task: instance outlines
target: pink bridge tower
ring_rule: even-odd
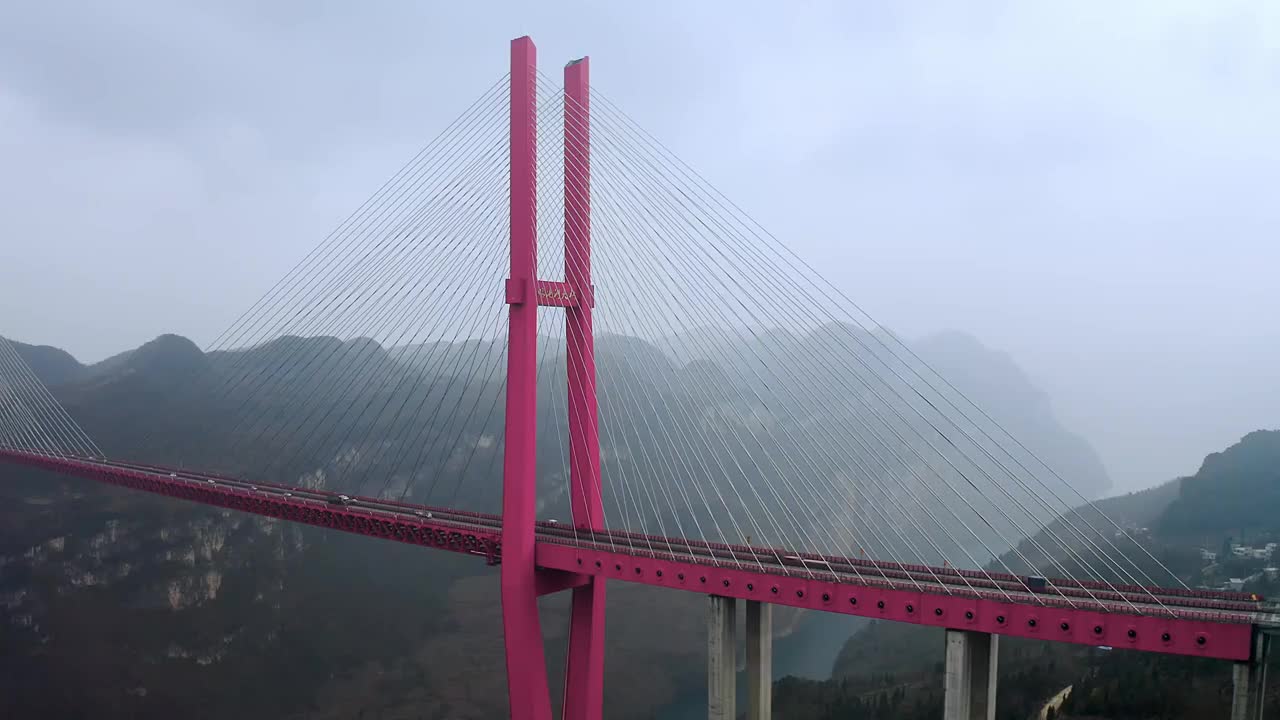
[[[565,720],[596,720],[602,716],[605,588],[605,578],[537,568],[535,553],[536,525],[536,406],[537,313],[539,304],[565,308],[571,502],[574,525],[585,530],[603,529],[603,516],[592,315],[589,121],[589,64],[586,58],[569,63],[564,70],[564,204],[564,282],[537,279],[537,135],[536,48],[528,36],[511,41],[510,162],[510,224],[511,268],[505,295],[510,307],[504,456],[501,591],[511,718],[522,720],[550,720],[551,708],[537,599],[540,595],[572,588],[572,608],[563,705]]]

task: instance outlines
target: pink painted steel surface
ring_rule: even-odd
[[[589,59],[585,57],[564,67],[564,207],[565,283],[574,298],[588,299],[566,307],[566,350],[572,518],[576,526],[594,530],[603,528],[603,513],[592,312],[590,131],[589,112]],[[564,720],[597,720],[602,716],[606,587],[607,578],[592,575],[588,584],[573,588],[563,708]]]
[[[396,516],[300,497],[272,496],[239,487],[209,484],[208,480],[219,477],[192,473],[172,476],[161,468],[133,469],[91,460],[52,457],[40,454],[0,449],[0,459],[5,461],[133,489],[220,507],[352,533],[484,557],[494,564],[500,561],[501,521],[496,516],[468,513],[453,521],[445,519]],[[262,487],[333,498],[339,494],[255,483]]]
[[[502,516],[502,543],[504,555],[500,580],[507,677],[511,717],[520,720],[550,720],[551,709],[537,600],[538,590],[534,561],[536,496],[536,384],[537,294],[525,292],[521,302],[510,303],[509,310]],[[531,39],[524,36],[511,42],[510,114],[510,285],[518,283],[527,289],[537,287],[537,219],[536,49]]]
[[[542,593],[580,585],[584,574],[700,593],[712,593],[825,611],[1057,641],[1131,648],[1142,651],[1237,660],[1248,659],[1252,632],[1262,604],[1245,604],[1241,593],[1206,593],[1197,609],[1176,607],[1176,619],[1149,605],[1141,616],[1131,612],[1123,602],[1085,602],[1043,595],[1013,594],[1013,601],[997,591],[940,586],[922,581],[923,592],[908,581],[852,577],[844,570],[838,580],[825,572],[810,578],[803,568],[768,565],[772,550],[617,532],[585,537],[564,526],[537,522],[536,562],[544,574],[534,585]],[[0,460],[34,467],[142,491],[374,537],[486,557],[492,563],[503,561],[500,516],[358,498],[390,509],[385,513],[296,497],[272,496],[247,490],[249,482],[186,471],[97,460],[58,458],[24,451],[0,450]],[[257,487],[335,499],[338,494],[255,482]],[[649,552],[649,547],[669,547],[706,553],[706,557],[667,556]],[[1153,588],[1166,603],[1177,590]],[[731,550],[741,558],[759,558],[740,563],[727,556]],[[406,514],[428,511],[436,517],[424,518]],[[1125,597],[1142,603],[1142,593]],[[1230,611],[1234,607],[1250,607],[1251,611]],[[240,483],[237,489],[220,483]]]
[[[970,570],[862,559],[795,551],[789,549],[727,544],[611,530],[606,537],[631,541],[634,547],[674,548],[706,553],[723,559],[773,563],[779,557],[795,557],[786,564],[804,570],[806,562],[818,561],[850,573],[861,572],[869,576],[872,583],[884,581],[886,586],[894,587],[894,580],[934,582],[938,580],[954,589],[970,587],[997,590],[1026,591],[1025,578],[1005,573]],[[1088,601],[1099,600],[1121,602],[1150,602],[1152,594],[1159,596],[1165,605],[1202,609],[1256,612],[1261,596],[1251,593],[1206,589],[1166,588],[1050,578],[1044,595],[1056,595]],[[1110,589],[1084,591],[1085,587]]]
[[[574,287],[570,283],[542,280],[538,280],[536,292],[539,306],[550,306],[570,308],[578,304],[579,296]]]
[[[603,520],[592,308],[591,303],[578,303],[566,309],[566,327],[571,495],[574,523],[579,526],[595,529],[603,528]],[[564,128],[565,283],[576,298],[590,296],[592,287],[591,256],[589,106],[589,59],[585,57],[567,65],[564,70],[565,109]]]
[[[634,549],[635,554],[603,546],[577,547],[571,541],[540,540],[537,555],[540,567],[563,569],[649,585],[761,601],[821,611],[1064,642],[1236,660],[1248,659],[1254,627],[1246,617],[1204,613],[1202,618],[1190,611],[1175,617],[1161,616],[1155,607],[1149,615],[1130,614],[1115,606],[1072,608],[1059,599],[1038,597],[1012,603],[999,593],[949,594],[832,580],[830,575],[810,577],[804,572],[763,571],[760,567],[725,561],[695,562],[687,556],[665,556]]]
[[[599,575],[589,575],[586,583],[573,588],[572,595],[569,643],[563,701],[563,717],[567,720],[599,720],[602,716],[603,702],[606,577]]]
[[[557,593],[584,585],[595,580],[590,575],[545,569],[539,569],[537,576],[537,583],[539,596]]]

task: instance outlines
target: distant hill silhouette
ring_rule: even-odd
[[[1175,479],[1143,491],[1100,500],[1054,521],[1035,539],[1049,547],[1049,531],[1068,538],[1067,521],[1112,530],[1104,516],[1139,537],[1144,548],[1193,588],[1207,578],[1200,548],[1215,550],[1235,536],[1280,539],[1280,430],[1251,432],[1232,446],[1207,456],[1196,475]],[[1016,638],[1001,638],[1000,713],[1025,718],[1051,694],[1069,683],[1077,688],[1063,718],[1159,717],[1171,720],[1198,720],[1230,704],[1220,691],[1229,681],[1230,664],[1202,659],[1119,652],[1102,654],[1088,647],[1036,643]],[[872,623],[847,641],[834,666],[832,681],[813,683],[784,681],[775,699],[778,718],[843,717],[812,708],[858,707],[874,718],[878,688],[910,687],[911,708],[885,717],[936,717],[940,712],[942,630],[905,624]],[[1152,577],[1167,578],[1131,541],[1114,538],[1115,544]],[[1263,575],[1252,579],[1250,589],[1274,598],[1280,583]],[[1248,571],[1228,564],[1213,577],[1247,576]],[[1268,696],[1280,696],[1280,679],[1271,677]],[[1056,558],[1074,572],[1079,568],[1065,553]],[[1013,552],[1001,560],[1022,570]],[[1035,554],[1029,539],[1020,545],[1022,552]],[[1280,668],[1280,659],[1272,656],[1272,669]]]
[[[102,673],[110,642],[102,633],[77,631],[78,615],[54,612],[50,597],[84,598],[81,610],[100,628],[128,629],[131,647],[122,661],[129,667],[155,667],[140,679],[154,698],[171,698],[170,710],[204,697],[219,716],[270,717],[314,701],[318,692],[337,693],[336,718],[346,709],[368,707],[369,693],[386,693],[383,709],[446,717],[501,717],[505,708],[500,674],[487,671],[502,659],[491,615],[498,603],[484,566],[434,554],[407,554],[365,541],[40,475],[22,476],[30,481],[0,486],[13,492],[0,541],[11,557],[58,537],[58,553],[23,559],[21,574],[0,575],[0,597],[41,577],[41,592],[24,596],[9,613],[32,618],[58,652],[41,656],[50,672]],[[387,348],[367,339],[285,337],[251,348],[205,354],[181,336],[167,335],[87,367],[55,348],[20,347],[24,358],[109,455],[203,468],[280,482],[309,484],[496,511],[500,504],[502,343],[479,341]],[[849,411],[821,401],[822,394],[847,385],[820,363],[798,368],[780,384],[745,389],[735,363],[760,350],[739,343],[766,342],[771,358],[797,343],[797,358],[835,352],[821,333],[805,335],[778,331],[766,338],[740,337],[707,356],[680,358],[641,338],[602,334],[596,343],[606,420],[605,457],[686,444],[712,423],[732,424],[748,417],[790,422],[790,412],[819,427],[850,422]],[[620,587],[611,602],[610,635],[640,650],[631,661],[611,661],[607,692],[626,707],[617,717],[647,718],[701,677],[700,605],[696,596]],[[1058,460],[1076,449],[1087,456],[1077,467],[1097,462],[1091,451],[1053,421],[1047,402],[1006,359],[953,337],[921,346],[930,356],[951,354],[958,385],[1003,420],[1034,429],[1028,444]],[[539,464],[541,517],[569,517],[562,460],[564,357],[547,341],[540,374]],[[0,686],[27,715],[56,715],[34,680],[30,690]],[[819,457],[826,433],[799,433],[771,451]],[[637,505],[626,511],[675,527],[690,520],[678,509]],[[38,634],[8,642],[7,657],[19,664],[43,650]],[[474,682],[459,683],[452,666],[461,655],[486,661]],[[690,467],[668,468],[656,459],[651,466],[685,483],[716,480]],[[363,619],[429,611],[439,615],[400,628]],[[475,364],[497,369],[466,398],[458,394]],[[328,679],[359,672],[364,693],[333,689]],[[88,680],[71,694],[87,705],[110,687]],[[636,618],[658,611],[676,634],[666,637]],[[40,525],[24,522],[29,507],[50,507],[56,519]],[[725,448],[714,462],[747,464],[741,449]],[[124,704],[118,716],[147,717],[139,700]],[[446,701],[431,703],[404,693],[405,683]],[[287,690],[269,680],[280,667],[292,668]],[[788,417],[768,415],[793,398],[819,398],[789,406]],[[325,651],[306,649],[318,626]],[[388,570],[389,563],[412,564],[415,574]],[[1087,482],[1105,487],[1105,474],[1094,472]],[[155,625],[156,603],[164,608],[165,624]],[[988,381],[1011,372],[1010,384]],[[553,668],[562,649],[551,643]],[[799,622],[821,623],[812,613]]]
[[[69,353],[59,348],[42,345],[31,345],[14,340],[10,340],[18,354],[46,385],[58,385],[81,378],[86,368]]]
[[[1183,480],[1179,493],[1158,521],[1160,531],[1171,534],[1192,534],[1215,530],[1280,530],[1280,431],[1265,431],[1259,430],[1245,436],[1241,441],[1224,451],[1207,456],[1197,473]]]
[[[1074,488],[1087,498],[1102,497],[1111,487],[1111,480],[1098,454],[1083,437],[1066,429],[1055,416],[1048,395],[1035,385],[1007,354],[987,348],[971,336],[957,332],[946,332],[925,337],[913,345],[925,361],[1025,443],[1051,467],[1070,481]]]

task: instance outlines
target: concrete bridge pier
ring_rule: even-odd
[[[1233,670],[1234,687],[1232,701],[1231,720],[1262,720],[1266,679],[1266,665],[1270,642],[1270,635],[1258,631],[1255,636],[1253,656],[1250,661],[1235,663]]]
[[[748,689],[748,707],[747,720],[771,720],[772,678],[772,608],[770,604],[748,600],[746,604],[746,665]]]
[[[709,599],[708,634],[708,720],[736,720],[736,602],[734,598],[711,595]]]
[[[735,599],[712,595],[709,599],[708,634],[708,720],[737,720],[736,702],[737,616]],[[746,647],[748,694],[748,720],[771,720],[772,665],[772,614],[770,605],[756,601],[746,601]]]
[[[996,709],[997,670],[998,664],[998,637],[987,633],[947,629],[946,634],[944,720],[994,720]]]

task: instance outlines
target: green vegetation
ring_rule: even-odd
[[[495,573],[465,558],[279,524],[27,471],[0,468],[0,717],[310,717],[490,718],[506,714]],[[366,341],[353,341],[369,382],[353,388],[347,367],[323,362],[339,340],[286,338],[244,353],[203,354],[184,338],[167,336],[87,368],[54,348],[19,349],[107,453],[286,481],[323,475],[328,488],[355,490],[368,476],[435,490],[412,498],[495,511],[500,493],[494,460],[501,446],[477,441],[500,428],[500,416],[461,427],[382,413],[317,430],[355,437],[433,439],[458,433],[477,442],[476,472],[463,478],[441,443],[421,442],[415,467],[439,469],[438,477],[392,477],[396,464],[366,447],[309,446],[307,433],[285,432],[259,437],[258,428],[239,426],[237,412],[251,406],[269,427],[293,428],[356,401],[378,407],[389,398],[412,405],[456,399],[458,381],[447,374],[425,380],[407,399],[389,379],[407,364],[421,372],[434,359],[486,348],[444,345],[388,351]],[[941,700],[941,635],[906,625],[873,624],[841,653],[834,682],[781,681],[776,694],[779,718],[937,718]],[[650,717],[703,682],[702,598],[622,586],[610,589],[610,646],[607,685],[612,718]],[[1033,428],[1032,445],[1059,467],[1071,456],[1094,488],[1108,483],[1090,450],[1054,422],[1043,397],[1022,378],[1001,385],[1007,362],[960,338],[943,338],[921,349],[932,360],[951,358],[944,372],[1003,421]],[[732,387],[724,367],[709,358],[667,358],[636,338],[601,338],[600,362],[621,364],[640,386],[622,394],[654,400],[626,409],[637,417],[630,446],[655,446],[693,434],[686,421],[657,414],[672,392],[708,410]],[[1090,655],[1011,642],[1002,647],[1001,717],[1013,718],[1088,671]],[[217,383],[191,382],[192,376],[268,373],[294,352],[316,360],[313,368],[266,393],[216,393]],[[1162,528],[1158,516],[1180,490],[1175,485],[1101,504],[1124,522]],[[551,598],[544,607],[549,667],[555,677],[563,665],[564,599]],[[1152,546],[1162,560],[1197,571],[1200,559],[1185,543]],[[553,479],[560,470],[557,438],[550,429],[540,439],[540,474]],[[790,397],[821,397],[830,387],[808,387],[819,368],[770,391]],[[568,517],[565,497],[550,491],[543,499],[546,517]],[[798,408],[831,426],[850,421],[816,405]],[[545,397],[565,371],[553,357],[545,374]],[[1233,465],[1224,465],[1211,476],[1229,483]],[[479,396],[486,404],[501,387],[491,382]],[[557,428],[547,405],[542,428]],[[1197,524],[1193,532],[1211,536],[1215,529]],[[1233,537],[1258,530],[1234,526]]]
[[[1127,528],[1152,527],[1153,533],[1140,537],[1144,547],[1191,586],[1228,577],[1251,577],[1246,589],[1271,597],[1280,594],[1280,580],[1255,574],[1261,561],[1233,557],[1231,541],[1263,542],[1280,536],[1280,431],[1256,431],[1222,452],[1210,454],[1197,474],[1139,493],[1098,501],[1096,508]],[[1230,665],[1223,662],[1002,638],[999,717],[1024,720],[1060,689],[1072,684],[1073,691],[1056,716],[1056,720],[1200,720],[1224,716],[1230,703]],[[879,718],[883,689],[907,686],[909,702],[894,717],[939,717],[941,686],[942,631],[904,624],[873,623],[849,640],[835,663],[833,681],[812,684],[788,679],[778,682],[777,705],[780,717]],[[1268,671],[1270,703],[1280,694],[1280,678],[1275,669]],[[1221,553],[1216,561],[1201,559],[1200,547]],[[1082,508],[1082,515],[1092,521],[1098,516]],[[1280,657],[1271,657],[1272,669],[1280,665]]]
[[[1158,524],[1163,534],[1178,535],[1234,530],[1237,537],[1252,531],[1280,532],[1280,465],[1276,461],[1280,440],[1280,431],[1256,431],[1244,437],[1240,442],[1223,452],[1209,455],[1197,473],[1183,481],[1179,497],[1170,504]]]

